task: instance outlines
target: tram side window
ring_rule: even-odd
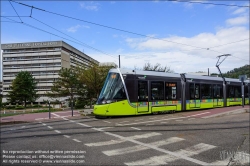
[[[212,85],[210,84],[201,84],[201,98],[204,99],[211,99],[213,95],[212,90]]]
[[[200,85],[198,84],[191,83],[189,88],[190,90],[190,99],[199,99],[200,97]]]
[[[241,96],[241,87],[239,86],[229,86],[228,95],[228,97],[233,98],[240,98]]]
[[[213,97],[216,98],[221,98],[223,96],[223,92],[222,85],[213,85]]]
[[[240,98],[241,96],[241,88],[242,87],[239,86],[235,87],[235,96],[236,98]]]
[[[164,82],[151,82],[151,100],[164,100]]]
[[[165,90],[165,96],[166,100],[169,100],[176,99],[177,89],[177,83],[175,82],[166,82],[165,85],[166,85]]]

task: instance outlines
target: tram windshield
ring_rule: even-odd
[[[117,101],[118,100],[124,100],[126,99],[126,95],[122,81],[119,74],[118,73],[114,73],[110,72],[107,77],[101,92],[99,97],[97,101],[97,104],[105,104]]]

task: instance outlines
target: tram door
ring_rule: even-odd
[[[219,107],[223,106],[223,96],[222,92],[223,94],[222,87],[221,85],[213,85],[213,107]]]
[[[188,107],[193,108],[199,108],[201,107],[200,92],[200,84],[191,83],[190,86],[190,97],[191,101],[190,102],[190,106]]]
[[[138,100],[137,111],[138,113],[147,112],[149,111],[149,98],[148,93],[149,95],[148,90],[148,81],[138,81]]]

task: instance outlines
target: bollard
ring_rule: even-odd
[[[5,111],[4,109],[4,113],[5,115]]]

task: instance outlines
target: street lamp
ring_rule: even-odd
[[[50,108],[50,101],[48,101],[49,105],[49,119],[51,119],[51,115]]]

